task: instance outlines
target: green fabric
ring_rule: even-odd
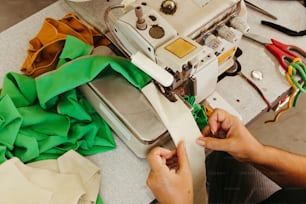
[[[0,163],[14,156],[19,158],[24,162],[30,162],[45,159],[55,159],[69,150],[73,149],[83,155],[89,155],[114,149],[116,145],[110,129],[106,123],[96,112],[82,95],[78,92],[77,87],[92,80],[101,72],[111,69],[122,74],[127,80],[137,88],[141,88],[152,79],[128,61],[122,58],[103,56],[90,56],[91,47],[76,38],[68,36],[66,42],[64,49],[60,57],[58,69],[44,74],[35,79],[13,72],[7,74],[4,79],[2,91],[0,97]]]
[[[7,96],[2,96],[0,99],[0,115],[1,119],[0,130],[0,138],[1,136],[0,144],[6,147],[11,150],[13,149],[14,145],[14,141],[16,140],[16,136],[20,127],[22,123],[22,118],[18,111],[12,103],[12,100]]]
[[[101,194],[98,194],[96,202],[96,204],[103,204],[103,201],[100,195]]]
[[[192,113],[195,120],[200,130],[202,130],[208,123],[208,118],[206,114],[205,109],[202,105],[198,104],[195,103],[195,97],[193,96],[183,96],[184,100],[185,100],[193,107],[193,111]]]

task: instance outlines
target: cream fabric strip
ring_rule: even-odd
[[[1,182],[0,191],[0,195],[2,203],[41,203],[56,204],[60,203],[71,204],[90,204],[95,203],[98,195],[100,184],[100,172],[98,167],[97,167],[84,157],[71,150],[62,156],[57,160],[45,160],[32,163],[26,165],[21,162],[18,158],[14,158],[7,161],[0,165],[0,178]]]
[[[150,83],[142,89],[143,94],[145,95],[160,117],[161,120],[164,124],[169,132],[176,146],[180,141],[184,140],[185,142],[191,168],[193,179],[194,193],[195,197],[194,202],[196,204],[204,204],[208,202],[206,187],[206,180],[205,157],[205,152],[203,148],[196,144],[196,140],[201,134],[201,133],[191,113],[191,112],[181,99],[179,99],[175,102],[171,102],[157,89],[153,83]]]

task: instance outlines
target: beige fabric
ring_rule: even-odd
[[[163,95],[162,95],[152,82],[142,89],[142,91],[156,111],[160,117],[162,121],[166,127],[176,145],[183,140],[185,141],[186,148],[188,155],[192,173],[193,177],[194,195],[195,204],[204,204],[208,202],[206,188],[206,180],[205,157],[205,153],[203,148],[196,144],[196,140],[201,134],[201,133],[193,117],[191,112],[181,99],[179,99],[175,102],[171,102]]]
[[[84,203],[88,204],[95,203],[98,193],[100,185],[100,173],[98,168],[88,160],[72,150],[62,156],[57,160],[45,160],[32,163],[26,165],[21,162],[18,158],[14,158],[7,161],[0,165],[0,178],[1,182],[0,191],[1,202],[14,204],[20,203],[39,204],[37,203],[60,204],[71,204]]]
[[[42,201],[45,201],[45,203],[50,203],[53,193],[34,184],[28,180],[18,168],[15,164],[21,161],[15,158],[10,160],[9,160],[4,163],[0,166],[0,181],[1,179],[0,192],[1,202],[6,203],[10,203],[15,204],[19,203],[28,204],[38,204]]]

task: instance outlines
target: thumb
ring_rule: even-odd
[[[222,139],[211,137],[201,137],[197,139],[197,142],[199,145],[212,150],[221,151],[226,151],[226,153],[229,149],[229,139]]]
[[[171,152],[170,150],[159,147],[156,147],[150,151],[147,156],[147,160],[150,167],[153,171],[161,171],[161,168],[162,170],[164,165],[165,167],[165,159],[167,156],[167,155],[171,154]]]

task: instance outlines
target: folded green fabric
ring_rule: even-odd
[[[206,114],[205,107],[200,104],[195,103],[195,96],[190,96],[184,95],[183,97],[185,101],[186,101],[193,107],[193,111],[192,113],[195,120],[200,130],[202,130],[208,123],[208,118]]]
[[[82,95],[78,92],[77,87],[92,80],[102,72],[109,72],[114,71],[118,72],[137,88],[141,88],[151,81],[151,78],[140,70],[127,60],[121,58],[106,56],[95,56],[89,55],[92,47],[73,37],[68,35],[64,49],[60,57],[58,68],[55,70],[44,74],[35,79],[16,73],[11,72],[5,76],[2,91],[0,97],[0,162],[15,156],[24,162],[46,159],[55,159],[66,152],[72,149],[84,155],[89,155],[114,149],[116,145],[110,129],[106,123],[96,112]]]

